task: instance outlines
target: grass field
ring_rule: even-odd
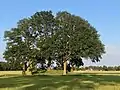
[[[47,72],[47,73],[43,75],[29,76],[24,76],[26,77],[21,76],[21,71],[4,71],[0,71],[0,90],[120,90],[120,72],[110,72],[94,71],[90,71],[78,72],[70,73],[69,75],[65,76],[54,74],[55,73],[58,71],[54,71],[54,73]],[[61,74],[60,70],[59,73],[60,74]],[[50,74],[50,75],[47,74],[51,73]]]

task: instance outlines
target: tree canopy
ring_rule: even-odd
[[[4,57],[8,62],[9,63],[16,65],[16,64],[20,64],[20,62],[25,62],[25,61],[29,62],[30,66],[28,67],[33,68],[38,61],[42,63],[45,63],[46,59],[48,61],[50,66],[52,60],[56,61],[57,62],[62,65],[63,63],[64,65],[64,74],[66,74],[66,69],[67,61],[68,61],[72,64],[70,65],[74,65],[78,66],[83,65],[83,58],[89,59],[93,62],[98,62],[102,58],[102,54],[104,54],[105,53],[104,48],[104,44],[100,41],[100,36],[97,31],[88,21],[84,19],[79,16],[73,15],[69,13],[66,11],[59,12],[55,15],[53,15],[52,11],[40,11],[42,12],[37,12],[29,18],[25,18],[21,20],[17,23],[17,27],[5,32],[4,36],[5,40],[7,43],[6,51],[4,53]]]

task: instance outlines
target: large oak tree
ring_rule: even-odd
[[[45,63],[45,60],[48,60],[50,66],[51,60],[55,60],[60,63],[64,65],[64,76],[66,73],[66,69],[67,61],[71,62],[72,65],[77,65],[75,66],[83,65],[82,59],[84,58],[89,59],[93,62],[98,62],[102,58],[102,54],[105,54],[104,47],[100,39],[100,36],[94,27],[88,23],[88,21],[78,16],[73,15],[65,11],[61,12],[59,12],[55,15],[53,15],[51,11],[42,11],[40,12],[36,12],[35,14],[28,18],[23,19],[18,22],[17,28],[13,28],[9,31],[5,31],[5,40],[7,41],[7,45],[6,50],[4,53],[4,57],[7,61],[12,63],[13,62],[17,63],[26,61],[30,63],[31,69],[36,64],[32,64],[34,63],[38,60]],[[43,58],[45,59],[40,59]]]

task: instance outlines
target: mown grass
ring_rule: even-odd
[[[26,77],[21,76],[20,71],[19,72],[15,71],[17,72],[10,72],[6,74],[2,72],[0,72],[0,90],[108,90],[120,90],[120,79],[119,72],[114,72],[117,74],[115,75],[111,74],[103,75],[104,74],[102,71],[101,75],[102,74],[101,76],[100,73],[97,75],[92,72],[92,74],[90,73],[86,73],[88,74],[81,72],[83,73],[71,73],[68,75],[64,76],[60,75],[56,74],[57,75],[53,74],[58,72],[56,71],[50,71],[46,72],[46,74],[42,75],[28,76],[24,76]],[[60,73],[58,74],[61,74],[61,71],[57,71]],[[50,75],[47,74],[49,74],[50,72]]]

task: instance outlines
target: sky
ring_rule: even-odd
[[[52,10],[54,14],[55,13],[59,11],[67,11],[71,13],[79,16],[89,21],[89,23],[93,25],[101,36],[100,37],[100,38],[105,45],[106,50],[106,54],[103,55],[103,59],[98,63],[92,63],[88,61],[85,60],[85,65],[120,65],[120,58],[119,60],[120,52],[120,0],[1,0],[0,3],[0,60],[3,60],[3,56],[2,54],[5,50],[6,45],[4,41],[4,31],[9,30],[14,27],[16,27],[17,23],[19,20],[30,16],[34,14],[35,12],[45,10]]]

